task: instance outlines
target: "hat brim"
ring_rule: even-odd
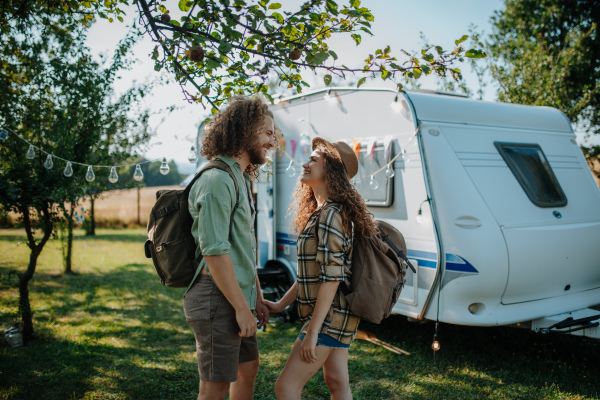
[[[331,150],[336,157],[342,161],[341,156],[338,151],[333,145],[333,144],[328,141],[324,139],[319,137],[315,137],[312,141],[312,147],[313,151],[317,149],[316,148],[320,146],[324,146]]]

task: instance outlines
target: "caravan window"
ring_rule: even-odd
[[[387,150],[383,143],[377,143],[373,155],[367,155],[367,149],[368,143],[362,141],[359,156],[359,168],[358,173],[354,180],[356,189],[361,195],[365,201],[366,205],[371,206],[387,207],[392,205],[393,200],[393,187],[394,179],[388,179],[386,175],[386,170],[381,171],[372,177],[376,184],[371,184],[371,178],[368,176],[384,167],[390,161],[393,156],[393,142],[389,143]]]
[[[494,144],[519,183],[531,201],[539,207],[550,207],[565,206],[567,203],[567,199],[544,154],[539,145],[535,144],[502,143],[496,142]]]

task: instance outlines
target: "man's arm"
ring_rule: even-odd
[[[213,256],[204,256],[209,270],[213,279],[220,290],[235,310],[236,314],[236,320],[240,329],[239,335],[242,337],[249,337],[255,334],[257,329],[256,319],[249,308],[241,289],[237,281],[233,264],[230,255],[226,254]]]

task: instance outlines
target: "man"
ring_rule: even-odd
[[[184,297],[184,310],[187,322],[195,334],[200,379],[198,399],[225,399],[229,391],[231,400],[252,399],[255,379],[259,367],[258,349],[256,336],[257,322],[251,310],[256,311],[260,328],[268,322],[269,315],[268,310],[262,302],[262,296],[256,271],[256,242],[254,232],[255,211],[249,187],[250,180],[258,177],[258,167],[266,161],[267,154],[275,145],[275,126],[273,116],[268,107],[261,99],[238,96],[231,99],[229,106],[217,114],[205,129],[201,152],[209,160],[220,159],[230,167],[237,181],[239,192],[239,206],[231,218],[236,201],[235,183],[227,172],[217,169],[208,170],[194,183],[189,196],[189,208],[194,221],[192,232],[198,245],[197,256],[201,250],[204,257],[199,267],[199,275]],[[230,221],[232,217],[232,243],[229,239]]]

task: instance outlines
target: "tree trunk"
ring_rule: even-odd
[[[90,236],[94,236],[95,234],[95,221],[94,206],[94,202],[95,200],[93,196],[90,196],[90,223],[88,231],[87,229],[86,235]]]
[[[141,225],[140,212],[140,194],[141,188],[139,187],[137,187],[137,225]]]
[[[23,222],[28,241],[28,246],[31,250],[29,263],[26,272],[18,274],[19,280],[19,311],[21,315],[23,339],[25,343],[34,339],[34,333],[31,308],[29,298],[28,283],[33,277],[36,267],[38,258],[42,250],[52,233],[54,227],[52,223],[51,209],[52,205],[46,204],[44,209],[38,209],[43,221],[42,223],[43,237],[37,244],[33,234],[34,228],[31,221],[28,207],[20,207],[19,210],[23,216]]]
[[[73,217],[76,206],[76,203],[71,203],[69,212],[67,214],[67,247],[65,261],[65,273],[69,274],[73,273],[72,268],[72,258],[73,236]]]

